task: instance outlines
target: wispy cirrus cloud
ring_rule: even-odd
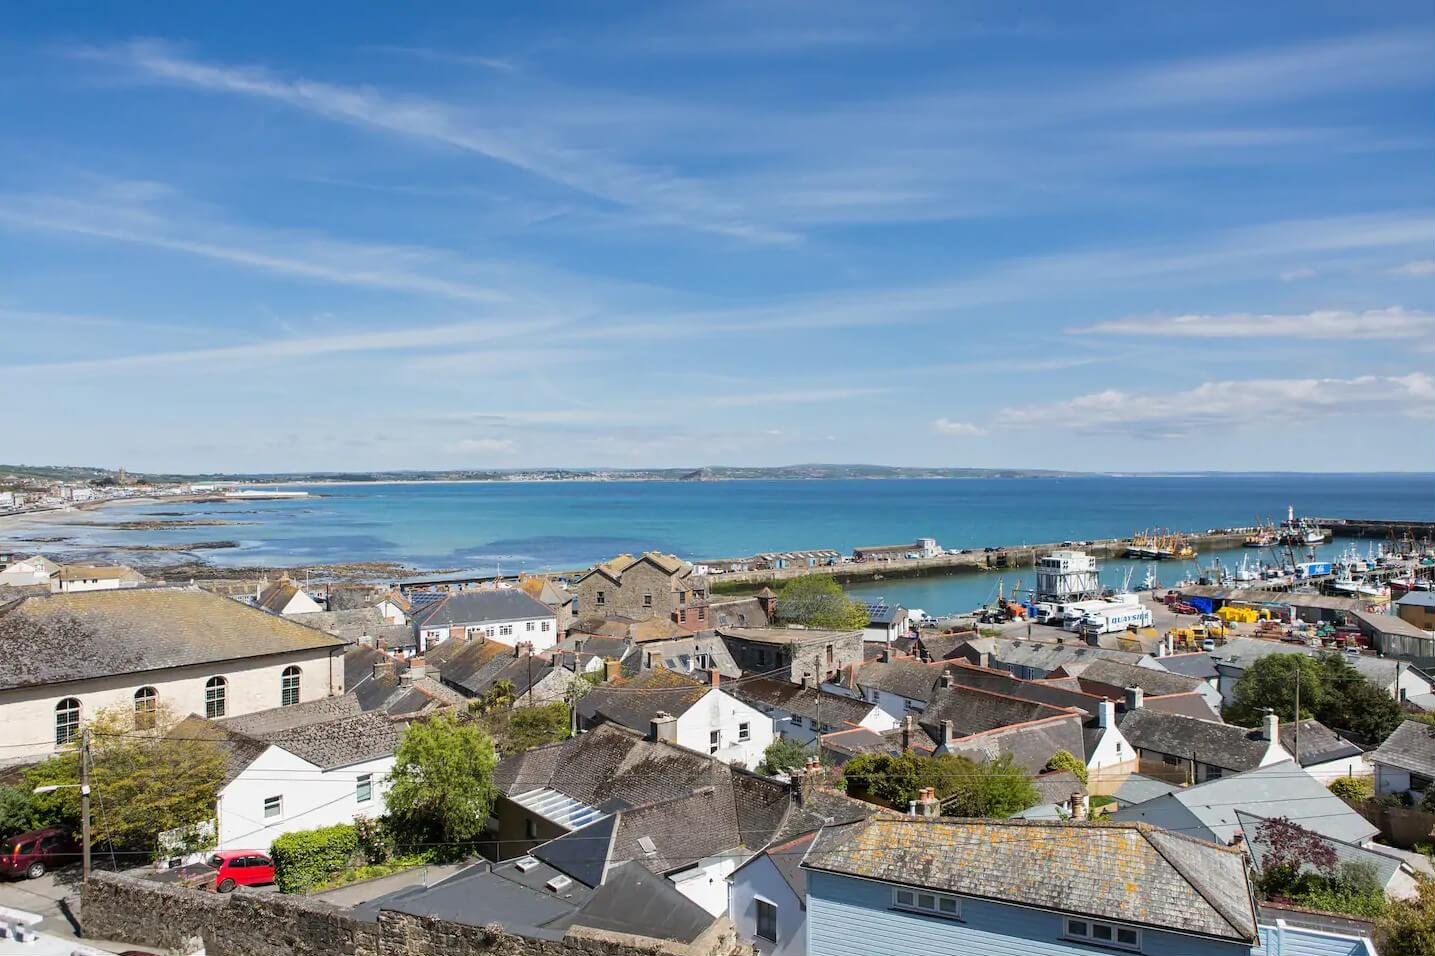
[[[1388,274],[1405,277],[1426,277],[1435,275],[1435,259],[1425,259],[1408,262],[1388,270]]]
[[[1388,308],[1368,310],[1359,313],[1339,310],[1319,310],[1301,314],[1258,314],[1254,313],[1192,314],[1169,316],[1142,316],[1099,322],[1089,326],[1067,329],[1068,334],[1107,334],[1215,339],[1224,338],[1344,339],[1363,340],[1421,339],[1435,334],[1435,313],[1394,306]]]
[[[301,78],[285,78],[261,67],[213,64],[183,56],[164,43],[139,40],[119,48],[87,51],[89,56],[117,63],[153,80],[194,89],[279,103],[326,119],[480,155],[596,198],[641,211],[652,220],[753,242],[784,243],[796,241],[797,235],[743,219],[742,211],[709,194],[699,182],[672,173],[621,162],[604,153],[561,144],[524,128],[491,126],[449,104],[425,97],[385,93],[373,87],[348,86]]]
[[[1109,389],[1058,402],[1006,407],[997,412],[992,421],[996,428],[1050,428],[1057,422],[1063,429],[1080,432],[1125,434],[1148,439],[1183,439],[1216,428],[1238,430],[1277,424],[1307,424],[1341,417],[1390,413],[1423,418],[1435,416],[1435,376],[1419,372],[1401,376],[1360,376],[1349,378],[1264,379],[1210,381],[1184,391],[1161,393]]]

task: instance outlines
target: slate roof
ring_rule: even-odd
[[[949,892],[966,896],[1246,943],[1257,940],[1256,916],[1242,853],[1147,826],[1044,822],[1020,820],[980,821],[939,818],[931,820],[883,815],[864,822],[827,828],[817,836],[804,859],[803,868]]]
[[[916,701],[925,702],[929,700],[946,663],[925,664],[914,659],[895,657],[886,662],[872,661],[848,668],[844,678],[844,685],[850,683],[865,688],[872,688]]]
[[[922,634],[918,639],[919,644],[927,659],[938,661],[950,659],[956,656],[957,649],[972,638],[972,632],[963,631],[949,634]]]
[[[898,606],[879,604],[869,604],[867,606],[869,624],[874,625],[889,626],[906,620],[906,610]]]
[[[322,651],[345,647],[345,642],[323,632],[197,588],[135,588],[24,597],[0,610],[0,690],[202,664],[212,664],[307,650]]]
[[[869,716],[877,705],[813,687],[804,687],[787,681],[770,678],[749,678],[727,689],[732,695],[767,713],[776,708],[808,718],[814,718],[837,729],[846,724],[858,724]]]
[[[166,732],[169,737],[213,742],[218,745],[225,758],[225,772],[222,786],[234,780],[269,747],[269,743],[230,729],[197,715],[191,715],[177,723]]]
[[[645,643],[692,636],[694,631],[679,624],[669,618],[658,617],[637,621],[617,616],[603,618],[587,617],[575,622],[569,629],[570,633],[623,640],[633,643]]]
[[[1080,759],[1085,758],[1086,752],[1082,723],[1078,716],[1071,715],[1064,718],[1048,719],[998,728],[956,740],[948,750],[952,754],[968,757],[979,762],[987,762],[1008,754],[1017,766],[1031,775],[1040,772],[1056,752],[1064,750]]]
[[[1208,652],[1192,652],[1165,656],[1155,659],[1164,669],[1172,673],[1208,680],[1218,677],[1218,672],[1213,659]]]
[[[1131,745],[1141,749],[1197,761],[1235,772],[1250,770],[1259,766],[1271,743],[1262,737],[1263,728],[1253,729],[1176,715],[1153,712],[1144,708],[1123,713],[1118,721],[1118,728]]]
[[[858,637],[862,634],[861,629],[843,630],[828,630],[805,628],[766,627],[724,627],[716,630],[723,637],[754,643],[774,645],[815,644]]]
[[[135,569],[125,565],[93,565],[73,564],[62,566],[51,573],[51,577],[57,577],[63,582],[78,580],[117,580],[141,583],[147,579]]]
[[[1227,844],[1241,827],[1237,812],[1266,817],[1283,816],[1322,835],[1358,844],[1373,838],[1380,831],[1312,776],[1287,760],[1189,787],[1176,789],[1165,795],[1118,809],[1111,817],[1117,820],[1150,822],[1165,826],[1178,826],[1190,832],[1209,831],[1217,840]]]
[[[716,636],[702,637],[685,637],[641,644],[638,653],[629,655],[624,661],[624,673],[630,676],[647,667],[647,661],[655,655],[665,668],[681,673],[689,673],[695,670],[708,671],[716,670],[721,677],[730,679],[742,677],[742,670],[733,657],[726,643]],[[591,650],[585,643],[585,651]]]
[[[652,564],[670,577],[677,578],[685,577],[691,574],[692,566],[676,556],[657,552],[646,552],[637,556],[622,554],[596,565],[578,579],[580,581],[594,573],[601,573],[616,581],[621,581],[622,574],[635,565],[645,561]]]
[[[918,718],[920,725],[936,740],[941,740],[944,722],[951,721],[957,736],[966,736],[1003,727],[1062,716],[1075,715],[1078,728],[1085,716],[1084,712],[1061,708],[996,692],[953,684],[949,687],[936,687],[925,710]]]
[[[301,589],[289,579],[280,579],[263,590],[258,597],[256,606],[263,610],[273,613],[281,613],[288,604],[300,593]]]
[[[423,628],[481,624],[495,622],[554,617],[553,609],[516,588],[504,588],[461,591],[445,595],[443,599],[418,606],[411,611],[410,618],[416,626]]]
[[[433,654],[426,654],[426,660],[435,660],[440,666],[440,676],[443,681],[467,689],[467,685],[497,661],[504,659],[512,660],[515,656],[515,648],[495,641],[467,640],[461,638],[452,638],[441,643]],[[446,652],[441,657],[435,652],[445,648]]]
[[[1201,694],[1193,692],[1160,696],[1148,696],[1144,698],[1142,708],[1155,713],[1171,714],[1214,722],[1223,722],[1220,715]]]
[[[800,865],[810,846],[817,836],[817,831],[811,831],[772,846],[737,867],[734,873],[765,858],[770,860],[781,877],[793,892],[802,908],[806,909],[806,872]]]
[[[363,637],[373,637],[378,643],[403,645],[412,641],[412,630],[406,625],[389,623],[376,606],[342,610],[305,612],[288,615],[291,619],[350,641],[356,641]]]
[[[1411,591],[1396,601],[1396,605],[1431,608],[1435,608],[1435,591]]]
[[[754,597],[733,600],[715,601],[709,606],[709,619],[717,628],[751,626],[767,626],[770,622],[760,600]]]
[[[395,753],[405,724],[380,713],[366,713],[321,723],[311,724],[263,735],[263,739],[321,768],[328,769],[346,766]]]
[[[954,684],[990,691],[1025,700],[1043,703],[1051,706],[1077,708],[1093,716],[1097,715],[1104,696],[1083,692],[1078,685],[1061,679],[1023,680],[1004,670],[985,668],[960,660],[952,663],[943,673],[949,676]]]
[[[999,663],[1003,668],[1022,666],[1049,673],[1066,664],[1101,659],[1118,661],[1130,664],[1138,664],[1144,659],[1144,655],[1113,650],[1076,643],[1062,643],[992,638],[976,638],[964,642],[969,660],[982,651],[990,652],[993,667]]]
[[[1066,802],[1073,793],[1087,794],[1086,786],[1071,770],[1042,772],[1031,778],[1041,796],[1041,804],[1060,804]]]
[[[1347,740],[1315,719],[1300,720],[1299,737],[1300,746],[1299,763],[1304,767],[1363,754],[1362,748]],[[1290,754],[1295,755],[1296,726],[1285,722],[1279,727],[1278,735],[1282,745]]]
[[[1138,666],[1124,662],[1098,658],[1083,663],[1064,666],[1062,670],[1084,684],[1092,682],[1120,689],[1135,687],[1150,695],[1166,695],[1196,691],[1203,688],[1204,680],[1153,668]]]
[[[615,722],[637,731],[647,733],[653,719],[660,711],[676,717],[681,716],[712,689],[709,685],[669,670],[660,668],[642,672],[634,677],[621,677],[598,686],[580,699],[577,706],[580,717],[589,722],[602,720]]]
[[[1327,837],[1325,842],[1335,854],[1339,864],[1350,862],[1367,864],[1375,868],[1377,880],[1382,887],[1386,886],[1405,862],[1393,848],[1369,848]],[[1263,870],[1265,860],[1271,849],[1270,842],[1262,837],[1262,826],[1269,818],[1237,810],[1236,815],[1244,836],[1244,846],[1257,870]]]
[[[1405,720],[1371,755],[1372,762],[1394,767],[1428,776],[1435,777],[1435,726],[1412,720]]]

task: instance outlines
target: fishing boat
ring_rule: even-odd
[[[1342,566],[1337,571],[1331,586],[1337,593],[1364,596],[1372,596],[1385,597],[1390,593],[1384,585],[1371,581],[1360,575],[1353,573],[1350,568]]]
[[[1277,529],[1273,522],[1268,522],[1257,526],[1255,530],[1244,538],[1243,547],[1260,548],[1267,548],[1272,547],[1280,543]]]

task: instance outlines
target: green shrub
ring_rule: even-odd
[[[1047,771],[1071,771],[1080,781],[1084,786],[1088,781],[1088,772],[1084,763],[1067,750],[1060,750],[1053,754],[1045,766]]]
[[[1334,794],[1344,800],[1354,803],[1361,802],[1374,796],[1374,787],[1372,777],[1352,777],[1348,776],[1339,778],[1329,784],[1329,790]]]
[[[1106,795],[1093,795],[1089,797],[1089,808],[1093,811],[1099,808],[1118,802],[1114,796]]]
[[[284,834],[275,840],[271,849],[276,871],[275,882],[282,893],[303,893],[328,882],[346,871],[358,861],[358,834],[353,824],[339,824],[333,826]]]

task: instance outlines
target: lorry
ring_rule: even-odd
[[[1098,599],[1094,600],[1074,602],[1065,604],[1060,622],[1065,630],[1075,632],[1079,630],[1082,622],[1087,614],[1108,609],[1114,606],[1104,600]]]
[[[1102,634],[1114,633],[1153,626],[1153,617],[1150,609],[1137,605],[1121,605],[1087,613],[1080,623],[1080,632],[1089,642]]]

